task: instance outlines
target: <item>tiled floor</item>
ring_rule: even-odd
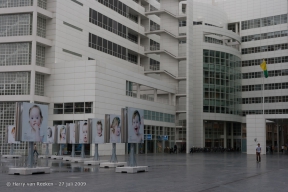
[[[68,163],[57,160],[38,160],[38,164],[43,166],[50,165],[52,170],[52,174],[43,174],[27,176],[7,175],[8,167],[22,166],[25,159],[17,160],[1,160],[0,175],[0,191],[19,191],[24,192],[39,191],[66,191],[73,192],[71,191],[87,192],[85,191],[107,192],[114,191],[121,192],[164,191],[162,192],[187,191],[227,191],[231,192],[236,191],[271,192],[288,191],[288,183],[287,179],[288,173],[288,155],[277,154],[271,155],[262,155],[262,163],[257,163],[255,155],[249,155],[238,153],[196,153],[188,154],[138,155],[137,160],[138,165],[145,165],[149,166],[149,172],[134,174],[115,173],[115,169],[105,169],[98,166],[83,166],[83,163]],[[40,182],[53,183],[53,187],[27,186],[27,183],[35,183]],[[8,181],[14,186],[13,182],[22,183],[26,183],[25,187],[6,186]],[[128,160],[128,156],[118,156],[118,161]],[[78,182],[86,182],[86,186],[75,186]],[[110,157],[101,157],[101,159],[110,159]],[[74,184],[72,186],[65,186]]]

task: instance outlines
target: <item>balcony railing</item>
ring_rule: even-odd
[[[140,99],[151,101],[154,101],[154,97],[148,96],[150,95],[142,94],[144,95],[140,95]]]
[[[150,65],[149,69],[153,71],[161,70],[160,69],[160,65],[155,65],[157,66],[153,65]]]
[[[137,93],[135,93],[131,91],[126,91],[126,95],[134,98],[137,98]]]

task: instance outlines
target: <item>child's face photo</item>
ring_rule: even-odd
[[[15,138],[15,127],[13,127],[11,133],[14,140]]]
[[[65,140],[66,136],[66,130],[64,128],[61,132],[61,139],[64,140]]]
[[[41,118],[39,109],[34,107],[34,108],[31,109],[29,117],[29,122],[32,128],[34,129],[38,128],[39,130],[41,123]]]
[[[97,133],[98,137],[101,137],[102,135],[102,127],[99,123],[97,126]]]
[[[82,127],[83,135],[83,139],[84,143],[88,143],[88,125],[83,125]]]
[[[121,130],[120,131],[120,126],[117,126],[116,124],[115,128],[115,132],[116,136],[120,136]]]
[[[48,129],[47,132],[48,139],[49,138],[53,135],[50,133],[52,133],[51,129]]]
[[[132,121],[134,131],[136,135],[139,135],[140,126],[141,126],[140,118],[137,114],[134,119]]]

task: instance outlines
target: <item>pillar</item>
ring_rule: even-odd
[[[141,54],[138,54],[137,59],[137,65],[140,65],[141,64],[140,55]]]
[[[272,127],[272,147],[274,148],[274,138],[275,140],[274,135],[274,128],[275,124],[273,124]],[[274,149],[274,150],[275,150],[276,149]]]
[[[238,34],[238,23],[235,23],[235,33]]]
[[[227,134],[226,123],[228,122],[224,122],[224,146],[222,147],[227,148]]]
[[[234,141],[233,134],[234,136],[233,130],[234,132],[233,128],[233,124],[231,121],[231,148],[234,148]]]
[[[283,121],[282,119],[281,126],[281,146],[285,144],[284,141],[284,126]]]
[[[170,93],[168,93],[169,103],[169,105],[172,105],[172,94]]]
[[[137,84],[137,98],[140,98],[140,84]]]
[[[279,137],[279,124],[277,124],[277,152],[279,152],[279,144],[280,146]]]
[[[157,102],[157,89],[154,89],[154,102]]]

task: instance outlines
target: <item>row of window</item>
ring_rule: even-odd
[[[288,114],[288,109],[272,109],[268,110],[265,110],[264,113],[267,114]],[[242,111],[242,115],[244,116],[248,115],[263,114],[263,110],[245,110],[247,111]]]
[[[283,15],[272,16],[263,18],[256,19],[244,21],[241,22],[241,30],[245,30],[255,28],[270,26],[281,24],[287,23],[287,14],[283,14]]]
[[[243,73],[242,75],[242,79],[248,79],[257,78],[261,78],[263,76],[263,72],[251,72],[249,73]],[[288,74],[288,69],[282,69],[284,70],[280,70],[268,71],[269,77],[273,77],[276,76],[274,77],[281,76],[287,76]]]
[[[264,60],[265,60],[267,64],[273,64],[284,63],[288,62],[288,56],[284,56],[282,57],[278,57],[268,58],[264,58]],[[242,61],[242,67],[252,66],[256,66],[261,64],[263,61],[263,59],[256,59],[254,60],[250,60]]]
[[[203,112],[212,113],[217,113],[228,114],[241,115],[241,111],[240,110],[238,111],[233,110],[235,109],[223,107],[207,106],[203,106]]]
[[[130,33],[127,31],[132,29],[130,29],[124,25],[123,25],[104,15],[90,8],[89,13],[89,22],[94,24],[111,32],[131,41],[135,43],[138,43],[138,38],[137,36]],[[128,33],[128,35],[126,34]]]
[[[93,111],[93,102],[76,102],[74,103],[54,103],[53,114],[75,114],[92,113]]]
[[[29,95],[30,93],[30,72],[4,72],[0,73],[0,95]]]
[[[24,36],[31,35],[32,33],[32,15],[30,14],[15,14],[13,15],[0,15],[0,37],[13,36]]]
[[[279,31],[266,33],[251,35],[246,36],[242,36],[242,42],[246,42],[260,40],[275,38],[288,36],[288,30],[282,30],[284,31]]]
[[[246,54],[258,53],[263,52],[267,52],[280,50],[284,50],[288,49],[288,43],[285,43],[283,44],[269,45],[256,47],[246,48],[242,49],[242,53],[243,55]]]
[[[175,123],[175,115],[169,114],[158,112],[146,110],[144,110],[144,119],[156,121],[159,121],[171,123]]]
[[[136,23],[138,22],[138,18],[137,16],[130,13],[129,11],[131,8],[125,4],[118,0],[95,0],[102,4],[118,13],[128,18]]]
[[[1,0],[0,3],[0,8],[18,7],[28,6],[32,6],[33,4],[33,0],[9,0],[11,1],[5,0]]]
[[[264,99],[265,103],[273,103],[284,102],[288,102],[288,96],[274,96],[270,97],[265,97]],[[263,103],[263,98],[261,97],[254,97],[250,98],[242,98],[242,104],[250,104],[259,103]]]
[[[89,33],[89,47],[100,51],[114,56],[124,60],[126,60],[135,64],[137,64],[137,55],[134,55],[130,53],[127,52],[130,50],[117,44],[107,40],[101,37],[95,35],[91,33]]]
[[[269,84],[265,84],[264,89],[267,90],[271,90],[284,89],[288,89],[288,83],[271,83]],[[257,84],[255,85],[246,85],[242,86],[242,92],[251,91],[259,91],[263,89],[263,88],[262,84]]]
[[[223,41],[222,40],[214,39],[216,38],[206,37],[205,35],[205,42],[210,43],[223,45]]]

